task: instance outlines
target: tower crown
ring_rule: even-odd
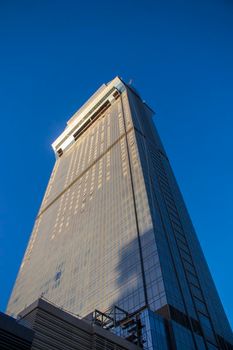
[[[67,122],[67,126],[60,136],[52,143],[52,147],[57,157],[61,157],[64,151],[68,149],[75,141],[92,123],[100,114],[104,112],[119,95],[125,89],[125,85],[118,76],[108,83],[101,86],[89,99]]]

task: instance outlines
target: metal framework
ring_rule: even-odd
[[[143,344],[144,342],[142,333],[143,325],[141,321],[140,315],[140,311],[131,314],[126,311],[115,305],[113,307],[104,312],[96,309],[93,313],[92,322],[97,325],[103,328],[108,330],[112,329],[113,330],[119,327],[123,330],[124,338],[129,341],[133,343],[138,345],[139,347],[143,348]]]

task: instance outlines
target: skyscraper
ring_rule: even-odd
[[[147,338],[144,347],[152,349],[232,349],[232,333],[186,208],[171,168],[168,158],[152,121],[153,112],[148,105],[143,102],[136,90],[124,83],[120,78],[116,78],[103,86],[73,115],[64,131],[52,145],[56,155],[56,162],[48,184],[20,270],[8,306],[8,313],[16,315],[24,308],[42,295],[54,303],[82,316],[86,316],[96,309],[103,311],[115,305],[131,313],[142,310],[145,327],[150,334],[150,342]]]

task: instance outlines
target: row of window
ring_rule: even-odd
[[[190,251],[177,210],[171,191],[169,182],[162,163],[159,152],[158,154],[153,153],[154,162],[156,165],[156,169],[159,181],[160,187],[162,191],[166,206],[173,229],[183,264],[192,296],[193,301],[198,312],[198,316],[201,322],[206,338],[210,341],[215,343],[215,339],[209,317],[208,313],[201,289],[200,285],[193,262]]]

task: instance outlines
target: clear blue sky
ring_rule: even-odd
[[[143,97],[157,112],[156,123],[166,148],[185,199],[226,311],[233,324],[233,294],[232,251],[233,245],[233,212],[232,208],[233,188],[233,4],[231,0],[187,0],[183,1],[171,0],[127,0],[121,1],[34,0],[22,1],[0,0],[0,94],[1,136],[0,271],[0,309],[4,310],[20,264],[54,161],[54,156],[50,145],[63,129],[67,120],[90,95],[103,83],[120,74],[127,82],[131,78]]]

